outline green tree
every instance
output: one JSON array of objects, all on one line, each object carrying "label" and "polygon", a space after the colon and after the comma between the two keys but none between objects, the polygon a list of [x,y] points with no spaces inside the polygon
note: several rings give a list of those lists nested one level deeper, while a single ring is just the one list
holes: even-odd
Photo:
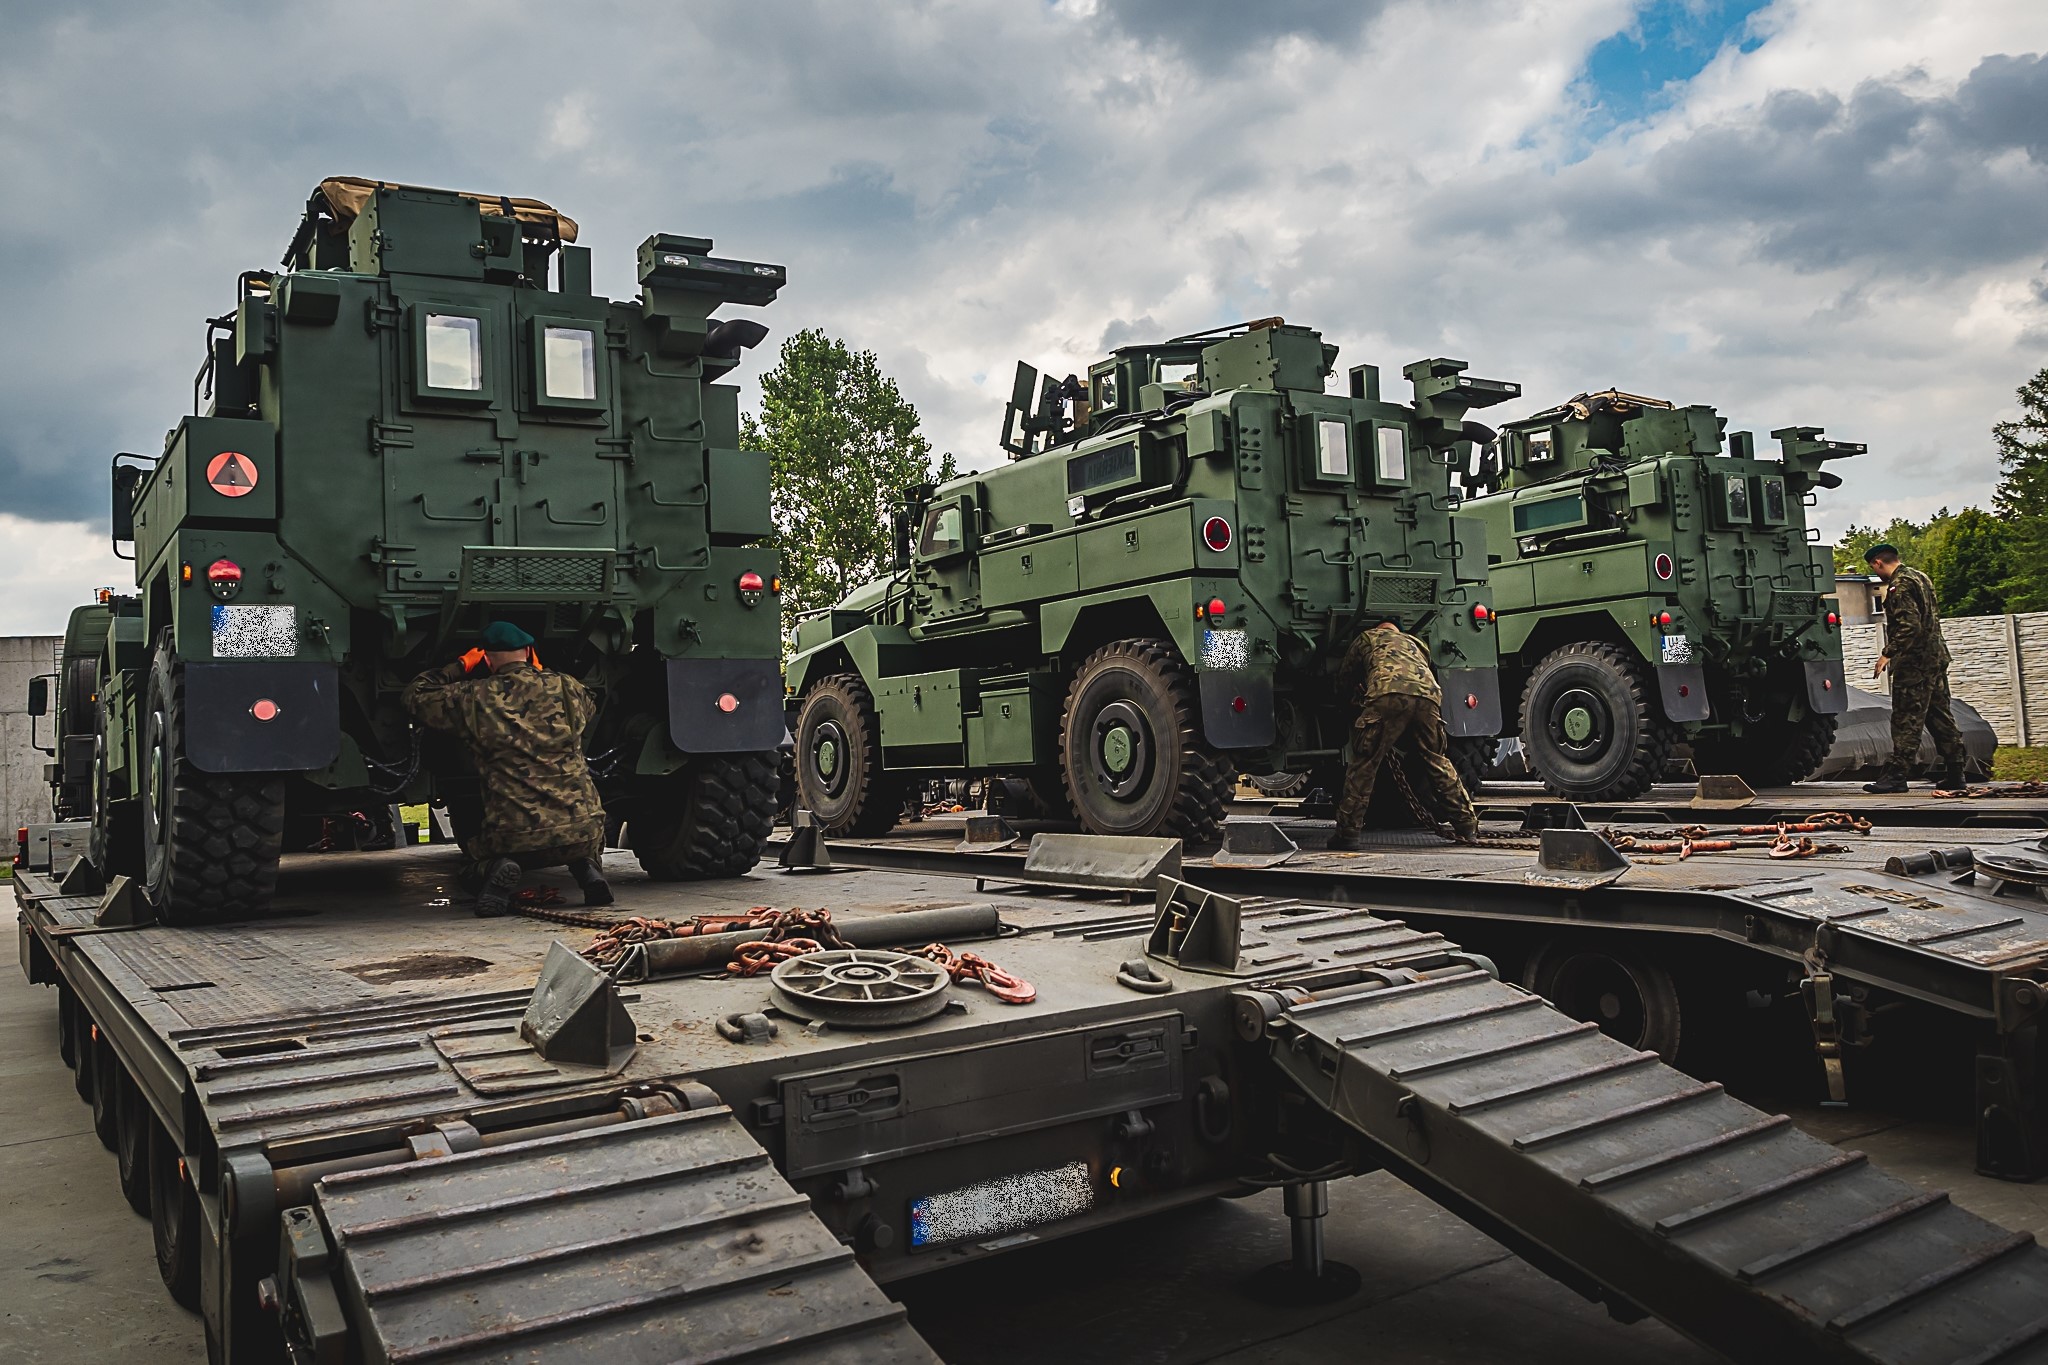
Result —
[{"label": "green tree", "polygon": [[742,443],[771,455],[773,521],[781,554],[785,637],[799,614],[830,605],[860,584],[888,572],[894,555],[889,513],[902,487],[952,478],[958,471],[950,453],[934,459],[916,410],[868,350],[857,352],[818,329],[805,329],[783,342],[777,364],[763,376],[761,412],[742,416]]},{"label": "green tree", "polygon": [[1886,526],[1850,526],[1834,549],[1836,571],[1840,573],[1864,573],[1867,569],[1864,555],[1869,546],[1883,542],[1897,547],[1904,562],[1924,567],[1927,558],[1935,552],[1951,518],[1947,508],[1942,508],[1926,523],[1917,523],[1905,518],[1895,518]]},{"label": "green tree", "polygon": [[2018,418],[1994,424],[1992,432],[2001,467],[2001,481],[1994,495],[1994,509],[2004,521],[2009,537],[2008,574],[2003,588],[2007,611],[2048,610],[2048,368],[2043,368],[2015,391],[2022,411]]},{"label": "green tree", "polygon": [[2007,610],[2006,588],[2012,574],[2012,533],[2009,524],[1987,512],[1971,506],[1947,521],[1939,541],[1922,565],[1934,583],[1940,608],[1945,615],[1966,616],[2001,614]]}]

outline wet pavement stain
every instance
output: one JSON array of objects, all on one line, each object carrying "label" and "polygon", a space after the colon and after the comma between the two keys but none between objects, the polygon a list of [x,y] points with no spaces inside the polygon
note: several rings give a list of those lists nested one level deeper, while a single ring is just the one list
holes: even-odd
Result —
[{"label": "wet pavement stain", "polygon": [[407,981],[442,980],[458,979],[476,975],[491,969],[491,961],[473,956],[432,953],[418,953],[381,961],[344,966],[342,970],[368,983],[377,985]]}]

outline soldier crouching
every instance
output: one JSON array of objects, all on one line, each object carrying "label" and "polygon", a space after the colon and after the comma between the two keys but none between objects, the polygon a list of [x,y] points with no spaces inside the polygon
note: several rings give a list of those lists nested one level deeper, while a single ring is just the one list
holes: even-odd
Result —
[{"label": "soldier crouching", "polygon": [[573,678],[541,668],[533,653],[534,638],[510,623],[493,622],[482,633],[485,671],[471,675],[465,660],[420,674],[408,686],[403,700],[409,714],[422,725],[456,735],[470,752],[481,780],[483,811],[481,828],[466,850],[471,860],[463,881],[477,885],[476,914],[489,917],[509,913],[524,872],[564,865],[582,890],[585,906],[609,905],[614,899],[600,869],[604,830],[603,810],[583,751],[583,735],[596,710],[589,692]]},{"label": "soldier crouching", "polygon": [[1359,708],[1334,834],[1326,847],[1335,850],[1357,849],[1379,770],[1388,759],[1398,763],[1411,754],[1417,794],[1435,818],[1449,825],[1460,842],[1475,842],[1478,831],[1477,814],[1448,756],[1441,712],[1441,690],[1424,645],[1386,620],[1358,633],[1339,666],[1339,683],[1353,688]]}]

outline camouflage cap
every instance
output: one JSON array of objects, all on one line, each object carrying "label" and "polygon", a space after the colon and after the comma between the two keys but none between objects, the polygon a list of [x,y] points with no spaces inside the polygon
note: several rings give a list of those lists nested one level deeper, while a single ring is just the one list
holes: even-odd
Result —
[{"label": "camouflage cap", "polygon": [[530,647],[535,644],[534,637],[514,624],[504,621],[492,621],[483,628],[481,639],[484,649],[491,652],[509,652]]},{"label": "camouflage cap", "polygon": [[1881,541],[1870,546],[1866,549],[1864,556],[1866,563],[1870,563],[1881,557],[1896,559],[1901,557],[1897,548],[1890,543]]}]

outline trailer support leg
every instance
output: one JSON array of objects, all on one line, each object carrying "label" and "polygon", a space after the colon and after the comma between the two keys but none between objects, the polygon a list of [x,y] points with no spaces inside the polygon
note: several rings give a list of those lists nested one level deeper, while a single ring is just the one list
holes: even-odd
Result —
[{"label": "trailer support leg", "polygon": [[1323,1224],[1329,1211],[1327,1181],[1313,1179],[1284,1186],[1284,1208],[1290,1223],[1291,1259],[1272,1265],[1255,1274],[1246,1287],[1252,1297],[1271,1303],[1294,1304],[1330,1303],[1351,1296],[1362,1284],[1356,1269],[1327,1260]]}]

